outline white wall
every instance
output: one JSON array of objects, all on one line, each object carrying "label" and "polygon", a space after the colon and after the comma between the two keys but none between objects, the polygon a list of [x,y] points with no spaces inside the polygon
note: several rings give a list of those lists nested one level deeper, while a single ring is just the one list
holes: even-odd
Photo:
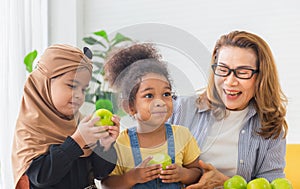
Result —
[{"label": "white wall", "polygon": [[[275,0],[271,2],[258,0],[246,1],[232,0],[222,1],[212,0],[208,1],[190,0],[185,1],[173,0],[143,0],[116,0],[112,1],[94,0],[80,0],[74,1],[68,0],[69,6],[53,7],[56,15],[51,15],[56,21],[51,21],[52,25],[49,32],[51,34],[50,43],[53,41],[58,41],[62,42],[71,40],[72,43],[82,46],[81,39],[95,31],[102,29],[112,33],[118,31],[129,31],[125,29],[137,24],[152,23],[167,25],[178,28],[195,37],[206,47],[207,51],[211,52],[216,40],[220,35],[236,29],[249,31],[258,34],[269,43],[276,59],[282,87],[289,99],[287,119],[290,127],[288,135],[288,143],[300,143],[300,129],[297,125],[300,121],[300,99],[298,73],[300,66],[298,63],[298,45],[300,41],[300,14],[298,10],[299,4],[297,0],[292,0],[283,2]],[[195,86],[195,78],[199,75],[192,74],[188,74],[188,78],[193,78],[191,86]],[[175,36],[172,33],[168,36],[177,40]],[[66,27],[65,23],[70,23],[72,27]],[[55,2],[61,2],[63,1],[53,0]],[[147,35],[151,36],[150,31]],[[52,0],[48,3],[52,4]],[[76,33],[76,28],[79,29]],[[75,18],[79,19],[77,22]]]},{"label": "white wall", "polygon": [[49,40],[49,44],[62,43],[73,45],[78,45],[78,36],[82,36],[82,9],[83,7],[80,0],[48,0],[49,16],[48,20],[49,24],[49,34],[48,38]]}]

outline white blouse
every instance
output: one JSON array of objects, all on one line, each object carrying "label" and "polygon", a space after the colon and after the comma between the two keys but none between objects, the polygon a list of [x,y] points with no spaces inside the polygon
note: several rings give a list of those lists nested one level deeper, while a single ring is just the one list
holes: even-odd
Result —
[{"label": "white blouse", "polygon": [[204,143],[202,150],[201,159],[207,163],[211,163],[214,167],[218,167],[218,170],[224,174],[230,177],[237,174],[238,150],[239,133],[243,127],[246,114],[248,113],[248,107],[243,110],[239,111],[229,111],[229,116],[222,120],[215,122],[212,126],[208,128],[208,134],[207,139]]}]

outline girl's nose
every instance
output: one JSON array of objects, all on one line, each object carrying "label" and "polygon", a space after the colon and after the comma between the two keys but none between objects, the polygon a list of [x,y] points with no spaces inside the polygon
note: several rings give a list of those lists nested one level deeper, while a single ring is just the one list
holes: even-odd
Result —
[{"label": "girl's nose", "polygon": [[166,104],[163,100],[159,99],[155,99],[154,102],[154,106],[157,107],[161,107],[165,105]]},{"label": "girl's nose", "polygon": [[73,94],[73,97],[77,99],[82,99],[84,97],[84,93],[80,90],[75,90]]}]

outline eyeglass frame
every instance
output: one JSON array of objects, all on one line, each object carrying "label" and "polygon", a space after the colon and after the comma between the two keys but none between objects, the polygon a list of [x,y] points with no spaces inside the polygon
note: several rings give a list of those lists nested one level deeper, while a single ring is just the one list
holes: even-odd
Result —
[{"label": "eyeglass frame", "polygon": [[[258,74],[259,72],[259,70],[258,69],[254,70],[256,69],[246,68],[241,68],[239,67],[234,69],[230,69],[229,67],[221,65],[219,65],[216,63],[214,64],[212,64],[211,67],[213,71],[214,74],[221,77],[225,77],[229,76],[233,71],[235,77],[241,79],[246,79],[244,80],[250,79],[252,78],[254,74]],[[247,70],[251,71],[251,76],[246,78],[242,78],[237,75],[236,71],[241,69]],[[228,69],[228,73],[225,75],[220,75],[215,72],[215,71],[218,66]]]}]

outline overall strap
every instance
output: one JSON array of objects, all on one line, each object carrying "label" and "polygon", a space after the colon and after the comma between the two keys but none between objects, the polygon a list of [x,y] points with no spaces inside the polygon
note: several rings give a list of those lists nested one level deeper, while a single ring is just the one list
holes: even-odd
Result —
[{"label": "overall strap", "polygon": [[175,162],[175,148],[174,137],[172,128],[170,124],[169,123],[165,123],[166,131],[166,135],[168,147],[168,154],[171,158],[172,160],[172,164],[176,163]]},{"label": "overall strap", "polygon": [[[132,152],[132,154],[134,158],[135,166],[139,165],[142,161],[141,153],[140,152],[140,148],[137,135],[136,132],[136,127],[132,127],[128,129],[128,135],[129,135]],[[168,153],[172,160],[173,165],[175,162],[175,148],[173,131],[171,126],[169,123],[165,123],[166,133],[167,142],[168,146]]]},{"label": "overall strap", "polygon": [[138,140],[138,138],[136,132],[136,127],[132,127],[128,129],[128,133],[130,140],[131,147],[132,151],[132,154],[134,158],[135,166],[139,165],[142,161],[142,159],[140,151],[140,146]]}]

